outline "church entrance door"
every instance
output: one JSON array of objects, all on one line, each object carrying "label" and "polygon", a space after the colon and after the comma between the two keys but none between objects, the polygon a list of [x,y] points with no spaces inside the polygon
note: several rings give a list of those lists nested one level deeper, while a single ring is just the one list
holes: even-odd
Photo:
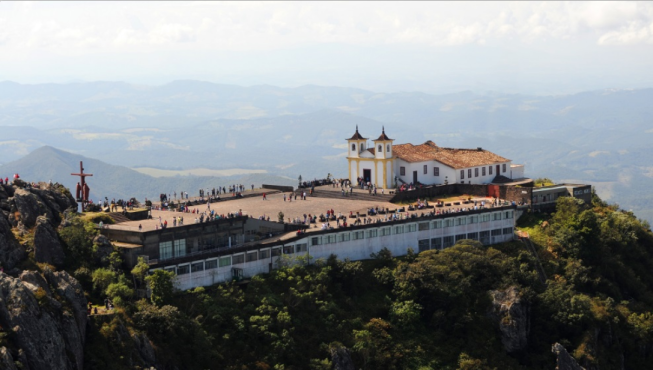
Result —
[{"label": "church entrance door", "polygon": [[413,184],[417,184],[418,180],[418,173],[417,171],[413,171]]},{"label": "church entrance door", "polygon": [[365,182],[367,182],[371,181],[371,170],[369,169],[364,169],[363,172],[363,177]]}]

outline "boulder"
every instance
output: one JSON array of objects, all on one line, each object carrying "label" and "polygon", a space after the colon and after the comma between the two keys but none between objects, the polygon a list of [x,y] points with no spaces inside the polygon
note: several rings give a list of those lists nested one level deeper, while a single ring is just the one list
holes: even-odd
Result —
[{"label": "boulder", "polygon": [[26,189],[16,189],[14,196],[8,200],[11,206],[10,217],[10,221],[13,226],[18,226],[19,222],[29,229],[36,225],[37,216],[46,215],[49,220],[54,218],[52,211],[48,208],[37,195],[32,193]]},{"label": "boulder", "polygon": [[32,291],[35,286],[43,283],[36,275],[24,275],[25,280],[31,280],[35,284],[23,282],[19,279],[0,273],[0,326],[12,331],[13,341],[21,354],[19,358],[26,368],[34,370],[45,369],[83,369],[83,348],[85,337],[86,318],[80,320],[78,314],[84,307],[83,292],[76,281],[65,272],[56,273],[50,272],[46,279],[51,287],[68,301],[65,306],[58,302],[45,290]]},{"label": "boulder", "polygon": [[44,290],[50,297],[51,295],[51,291],[49,286],[47,282],[43,276],[39,273],[35,271],[24,271],[20,274],[19,278],[28,288],[34,292],[40,288]]},{"label": "boulder", "polygon": [[586,370],[577,363],[577,362],[567,351],[561,344],[555,343],[552,347],[552,352],[556,354],[557,358],[557,363],[556,370]]},{"label": "boulder", "polygon": [[530,331],[530,305],[521,298],[517,287],[510,287],[504,290],[489,291],[492,301],[492,305],[489,312],[489,316],[497,322],[501,333],[501,339],[505,349],[509,354],[524,349],[528,343],[528,335]]},{"label": "boulder", "polygon": [[77,204],[70,194],[64,187],[57,187],[50,190],[14,188],[13,196],[7,199],[10,208],[9,213],[9,220],[14,227],[21,223],[27,228],[31,228],[35,225],[38,216],[45,215],[53,226],[57,226],[61,221],[61,216],[66,210],[71,209],[77,210]]},{"label": "boulder", "polygon": [[7,271],[12,269],[21,261],[25,258],[27,254],[24,248],[19,243],[14,236],[11,230],[11,225],[1,212],[0,214],[0,261],[1,267]]},{"label": "boulder", "polygon": [[335,346],[330,348],[330,351],[333,367],[334,370],[356,370],[354,365],[349,351],[345,346],[339,345],[341,346]]},{"label": "boulder", "polygon": [[36,226],[34,234],[34,257],[37,262],[46,263],[59,267],[64,266],[65,257],[65,253],[55,230],[45,217],[39,216],[36,222]]}]

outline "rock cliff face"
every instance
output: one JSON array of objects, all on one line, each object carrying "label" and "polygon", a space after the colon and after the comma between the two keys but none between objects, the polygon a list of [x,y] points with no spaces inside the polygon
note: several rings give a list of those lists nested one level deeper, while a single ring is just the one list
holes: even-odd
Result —
[{"label": "rock cliff face", "polygon": [[351,357],[349,350],[343,346],[332,348],[331,347],[330,351],[334,370],[356,370]]},{"label": "rock cliff face", "polygon": [[72,196],[63,187],[55,186],[52,190],[48,190],[20,188],[14,188],[5,185],[4,188],[12,188],[12,191],[5,191],[7,196],[6,203],[10,223],[16,228],[21,224],[28,229],[36,225],[38,216],[44,216],[56,227],[61,221],[61,215],[66,210],[70,208],[77,209],[77,204]]},{"label": "rock cliff face", "polygon": [[561,344],[555,343],[552,347],[552,352],[556,354],[557,358],[557,363],[556,370],[586,370],[577,363],[577,362],[567,351]]},{"label": "rock cliff face", "polygon": [[[87,318],[85,311],[86,301],[81,287],[77,281],[65,272],[55,272],[45,271],[47,276],[43,277],[34,272],[26,272],[21,275],[22,280],[0,272],[0,326],[11,332],[18,347],[22,350],[29,369],[83,369],[83,347],[86,331]],[[53,298],[53,292],[64,298],[63,304]]]},{"label": "rock cliff face", "polygon": [[530,306],[520,298],[519,291],[515,286],[502,291],[491,291],[489,292],[493,300],[489,315],[497,321],[502,335],[501,337],[503,345],[508,353],[512,353],[524,349],[528,343],[528,335],[530,331]]},{"label": "rock cliff face", "polygon": [[62,215],[68,210],[76,210],[77,204],[67,191],[61,187],[45,190],[26,188],[21,181],[14,186],[0,185],[0,262],[5,273],[0,271],[0,329],[9,335],[11,346],[0,348],[0,368],[37,370],[42,369],[82,369],[87,322],[86,301],[81,285],[66,272],[56,272],[46,269],[43,274],[33,271],[20,271],[17,267],[27,256],[27,249],[34,247],[35,259],[39,262],[45,262],[62,267],[65,255],[55,229],[61,222]]},{"label": "rock cliff face", "polygon": [[64,263],[65,257],[64,251],[57,234],[55,230],[45,216],[38,216],[36,223],[36,227],[34,233],[34,257],[36,261],[51,264],[57,267],[62,267]]},{"label": "rock cliff face", "polygon": [[[57,249],[61,247],[53,230],[61,223],[61,215],[67,210],[71,209],[76,210],[77,204],[68,191],[60,186],[55,186],[50,190],[26,188],[2,184],[0,188],[0,263],[5,271],[13,269],[26,255],[25,246],[21,246],[10,229],[14,226],[20,235],[26,235],[32,227],[37,226],[39,241],[34,241],[41,257],[45,256],[43,261],[57,265],[61,255]],[[42,221],[38,222],[40,216],[44,216]],[[45,225],[46,220],[49,226]]]}]

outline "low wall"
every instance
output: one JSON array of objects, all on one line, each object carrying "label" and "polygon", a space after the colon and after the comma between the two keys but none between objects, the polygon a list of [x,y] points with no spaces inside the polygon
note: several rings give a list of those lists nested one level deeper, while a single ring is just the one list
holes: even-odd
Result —
[{"label": "low wall", "polygon": [[294,190],[293,186],[272,185],[265,184],[264,185],[263,183],[262,188],[266,189],[270,189],[277,190],[284,192],[293,192]]},{"label": "low wall", "polygon": [[413,190],[395,193],[390,201],[394,203],[399,202],[408,202],[426,198],[435,198],[445,196],[449,196],[453,194],[468,194],[474,196],[487,196],[488,192],[487,189],[487,185],[459,184],[449,184],[447,185],[437,185],[420,188]]},{"label": "low wall", "polygon": [[[420,188],[414,190],[395,193],[390,201],[394,203],[404,203],[414,201],[418,199],[443,197],[455,194],[466,194],[475,197],[483,197],[488,196],[488,185],[484,184],[450,184],[446,185],[439,185]],[[528,187],[503,186],[499,185],[499,198],[503,200],[514,201],[517,203],[523,202],[530,205],[531,200],[532,188]]]},{"label": "low wall", "polygon": [[123,214],[128,218],[128,219],[133,221],[138,220],[144,220],[148,218],[148,209],[141,209],[143,210],[133,211],[129,211]]},{"label": "low wall", "polygon": [[500,199],[503,199],[516,202],[517,203],[530,204],[532,200],[532,187],[526,187],[504,186],[500,186],[499,189],[500,195]]}]

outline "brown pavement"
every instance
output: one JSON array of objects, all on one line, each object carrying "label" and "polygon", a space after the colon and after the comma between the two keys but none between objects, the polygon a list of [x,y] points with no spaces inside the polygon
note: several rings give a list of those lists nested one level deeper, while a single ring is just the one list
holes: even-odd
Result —
[{"label": "brown pavement", "polygon": [[[288,198],[291,193],[267,194],[267,200],[263,200],[262,196],[210,203],[210,210],[214,210],[217,214],[222,214],[242,212],[243,214],[257,218],[261,216],[269,217],[271,221],[277,221],[279,212],[284,212],[284,221],[298,217],[303,220],[303,214],[318,215],[325,214],[327,210],[333,209],[336,215],[340,213],[347,215],[358,212],[364,212],[373,207],[394,209],[398,207],[391,203],[383,201],[373,201],[353,200],[347,197],[340,199],[323,198],[307,196],[306,200],[301,200],[299,196],[291,201],[283,200],[284,194]],[[112,228],[138,230],[138,224],[142,225],[144,231],[153,230],[159,223],[159,216],[162,222],[167,220],[169,228],[173,226],[173,217],[183,217],[186,225],[194,223],[195,218],[199,217],[198,213],[184,213],[172,211],[164,211],[152,210],[152,220],[132,221],[106,226]],[[192,212],[193,208],[198,212],[210,212],[207,203],[189,207]]]}]

